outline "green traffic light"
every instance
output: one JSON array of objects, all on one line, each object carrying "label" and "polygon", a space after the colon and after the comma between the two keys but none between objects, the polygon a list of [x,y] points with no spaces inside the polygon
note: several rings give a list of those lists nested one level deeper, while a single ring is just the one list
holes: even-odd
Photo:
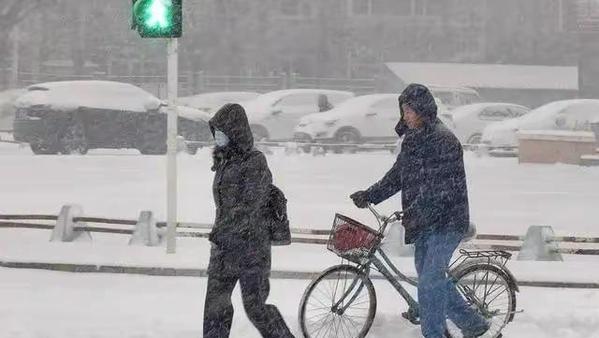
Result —
[{"label": "green traffic light", "polygon": [[172,8],[172,0],[152,0],[150,5],[146,14],[147,15],[146,24],[147,26],[156,28],[157,27],[161,28],[165,28],[169,26],[168,17],[169,9]]},{"label": "green traffic light", "polygon": [[142,37],[151,38],[155,38],[180,37],[182,33],[182,0],[134,0],[133,13],[133,28],[138,30]]}]

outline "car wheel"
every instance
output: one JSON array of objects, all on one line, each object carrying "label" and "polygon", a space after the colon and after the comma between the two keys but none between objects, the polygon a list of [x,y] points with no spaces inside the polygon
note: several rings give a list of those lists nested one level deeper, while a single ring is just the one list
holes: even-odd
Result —
[{"label": "car wheel", "polygon": [[350,146],[336,146],[333,148],[333,152],[338,154],[347,151],[350,153],[356,153],[357,149],[354,145],[361,143],[361,137],[357,131],[353,129],[341,129],[336,135],[335,139],[337,144],[346,144]]},{"label": "car wheel", "polygon": [[470,137],[467,141],[467,144],[472,145],[480,144],[482,139],[482,135],[478,133],[471,135]]},{"label": "car wheel", "polygon": [[89,148],[86,135],[84,125],[79,119],[75,119],[68,123],[68,124],[60,138],[59,143],[60,152],[65,155],[69,155],[74,154],[83,155],[87,154]]},{"label": "car wheel", "polygon": [[34,154],[39,155],[54,155],[58,153],[58,151],[55,147],[47,145],[41,144],[30,144],[30,148]]},{"label": "car wheel", "polygon": [[264,141],[269,139],[269,135],[268,132],[265,127],[264,127],[260,125],[252,125],[251,128],[253,137],[255,142],[259,142]]},{"label": "car wheel", "polygon": [[191,155],[196,155],[198,151],[199,147],[198,145],[187,145],[187,153]]}]

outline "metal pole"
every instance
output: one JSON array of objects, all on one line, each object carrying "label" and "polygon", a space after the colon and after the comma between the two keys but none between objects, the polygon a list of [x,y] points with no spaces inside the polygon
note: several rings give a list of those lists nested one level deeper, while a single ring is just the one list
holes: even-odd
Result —
[{"label": "metal pole", "polygon": [[168,42],[168,77],[167,81],[168,95],[168,107],[167,132],[167,253],[176,253],[176,233],[177,211],[177,124],[178,114],[177,110],[178,82],[178,39],[171,38]]},{"label": "metal pole", "polygon": [[18,75],[19,59],[20,55],[19,51],[20,43],[20,30],[18,25],[16,25],[13,30],[12,35],[12,55],[11,76],[11,80],[10,82],[11,88],[18,88]]}]

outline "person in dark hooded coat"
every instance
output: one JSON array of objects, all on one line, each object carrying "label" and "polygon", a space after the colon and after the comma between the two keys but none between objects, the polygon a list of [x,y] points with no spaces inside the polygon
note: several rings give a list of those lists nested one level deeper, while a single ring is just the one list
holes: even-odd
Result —
[{"label": "person in dark hooded coat", "polygon": [[466,176],[464,167],[462,146],[456,137],[437,117],[437,107],[433,96],[425,86],[411,83],[398,98],[401,117],[396,129],[399,136],[404,138],[400,153],[394,165],[381,180],[364,191],[359,191],[351,195],[357,207],[364,208],[370,203],[378,204],[401,191],[406,244],[415,244],[415,263],[418,276],[418,296],[420,307],[419,311],[423,336],[427,338],[445,338],[447,316],[461,329],[465,337],[479,337],[489,330],[489,323],[467,305],[447,277],[448,266],[453,253],[466,234],[469,226],[469,209]]},{"label": "person in dark hooded coat", "polygon": [[208,271],[208,282],[204,313],[203,338],[224,338],[229,337],[234,311],[231,301],[231,295],[236,283],[240,283],[244,308],[250,320],[264,338],[293,337],[276,306],[265,304],[269,291],[269,277],[271,266],[271,251],[270,234],[267,227],[266,210],[272,177],[264,154],[254,148],[253,137],[244,109],[239,104],[227,104],[221,108],[209,122],[216,144],[213,154],[213,165],[212,169],[215,173],[213,192],[216,208],[215,226],[209,236],[212,246]]}]

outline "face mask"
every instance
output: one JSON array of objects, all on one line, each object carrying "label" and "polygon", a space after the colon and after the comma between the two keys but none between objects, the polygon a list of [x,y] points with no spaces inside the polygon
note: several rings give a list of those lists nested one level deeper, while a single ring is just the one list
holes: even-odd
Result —
[{"label": "face mask", "polygon": [[222,132],[218,130],[215,130],[215,132],[214,136],[215,142],[218,147],[224,147],[228,145],[230,141],[230,140],[227,135]]}]

